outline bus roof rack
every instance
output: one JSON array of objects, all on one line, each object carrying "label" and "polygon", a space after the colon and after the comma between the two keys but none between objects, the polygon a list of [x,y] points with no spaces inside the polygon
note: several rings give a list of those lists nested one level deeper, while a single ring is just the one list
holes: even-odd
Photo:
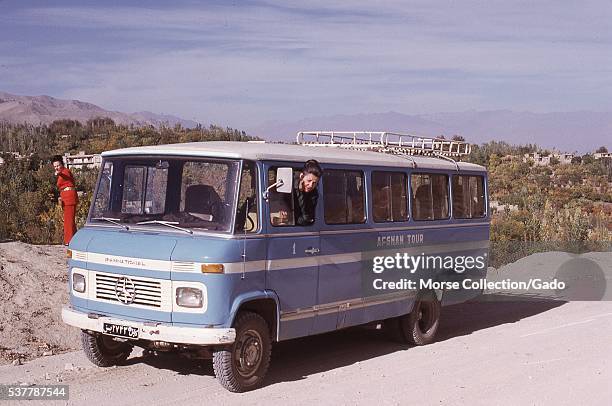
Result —
[{"label": "bus roof rack", "polygon": [[419,155],[445,158],[466,156],[471,153],[471,144],[461,141],[449,140],[442,138],[425,137],[399,133],[389,132],[357,131],[299,131],[296,138],[298,144],[306,146],[331,147],[358,150],[367,150],[398,155]]}]

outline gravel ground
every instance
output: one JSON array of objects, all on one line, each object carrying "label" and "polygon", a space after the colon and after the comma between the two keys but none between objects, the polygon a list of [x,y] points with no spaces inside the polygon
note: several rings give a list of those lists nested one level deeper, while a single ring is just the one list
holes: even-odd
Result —
[{"label": "gravel ground", "polygon": [[0,243],[0,308],[0,365],[17,360],[26,361],[44,355],[48,355],[80,348],[79,338],[77,330],[62,324],[60,312],[62,304],[68,303],[66,260],[66,248],[62,246],[39,246],[16,242]]}]

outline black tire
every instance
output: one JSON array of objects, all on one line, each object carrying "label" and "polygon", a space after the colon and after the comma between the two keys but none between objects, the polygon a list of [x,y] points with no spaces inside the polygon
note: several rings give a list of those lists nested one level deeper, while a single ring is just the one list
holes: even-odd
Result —
[{"label": "black tire", "polygon": [[271,351],[271,341],[269,327],[264,319],[256,313],[248,312],[240,312],[233,325],[236,330],[236,340],[232,345],[213,351],[213,366],[216,378],[228,390],[232,392],[245,392],[259,387],[262,383],[269,367]]},{"label": "black tire", "polygon": [[412,312],[399,318],[399,323],[402,335],[406,343],[419,346],[432,343],[435,339],[439,324],[441,309],[441,305],[435,293],[431,291],[426,291],[419,294],[415,301]]},{"label": "black tire", "polygon": [[112,337],[101,334],[91,334],[85,331],[81,331],[81,341],[84,353],[93,364],[100,367],[108,367],[124,363],[132,352],[133,347],[130,343],[115,341]]}]

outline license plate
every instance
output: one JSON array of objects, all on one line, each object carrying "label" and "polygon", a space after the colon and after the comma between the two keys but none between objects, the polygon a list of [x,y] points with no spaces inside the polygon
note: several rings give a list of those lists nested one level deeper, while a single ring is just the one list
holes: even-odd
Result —
[{"label": "license plate", "polygon": [[123,337],[128,338],[138,338],[139,330],[137,327],[126,326],[108,323],[103,323],[103,332],[106,334]]}]

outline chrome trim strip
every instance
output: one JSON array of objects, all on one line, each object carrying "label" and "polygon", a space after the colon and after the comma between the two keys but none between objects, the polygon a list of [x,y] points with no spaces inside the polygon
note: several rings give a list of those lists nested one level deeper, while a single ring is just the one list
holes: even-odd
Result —
[{"label": "chrome trim strip", "polygon": [[[467,242],[392,248],[336,254],[332,254],[280,259],[246,261],[243,269],[243,262],[234,262],[222,263],[226,274],[233,274],[246,272],[273,271],[285,270],[326,265],[336,265],[369,260],[376,256],[388,256],[397,254],[420,255],[429,255],[435,253],[449,253],[466,250],[477,249],[486,249],[489,245],[489,240],[467,241]],[[194,262],[192,271],[180,269],[180,264],[187,264],[183,261],[176,261],[154,260],[109,255],[76,251],[80,255],[86,254],[87,262],[131,268],[136,268],[148,270],[172,271],[178,273],[199,273],[203,263]]]},{"label": "chrome trim strip", "polygon": [[357,298],[333,302],[295,310],[293,311],[281,311],[281,321],[289,321],[313,317],[317,315],[323,315],[337,313],[337,312],[363,308],[412,298],[416,296],[416,291],[404,291],[400,292],[394,292],[381,295],[362,298]]}]

